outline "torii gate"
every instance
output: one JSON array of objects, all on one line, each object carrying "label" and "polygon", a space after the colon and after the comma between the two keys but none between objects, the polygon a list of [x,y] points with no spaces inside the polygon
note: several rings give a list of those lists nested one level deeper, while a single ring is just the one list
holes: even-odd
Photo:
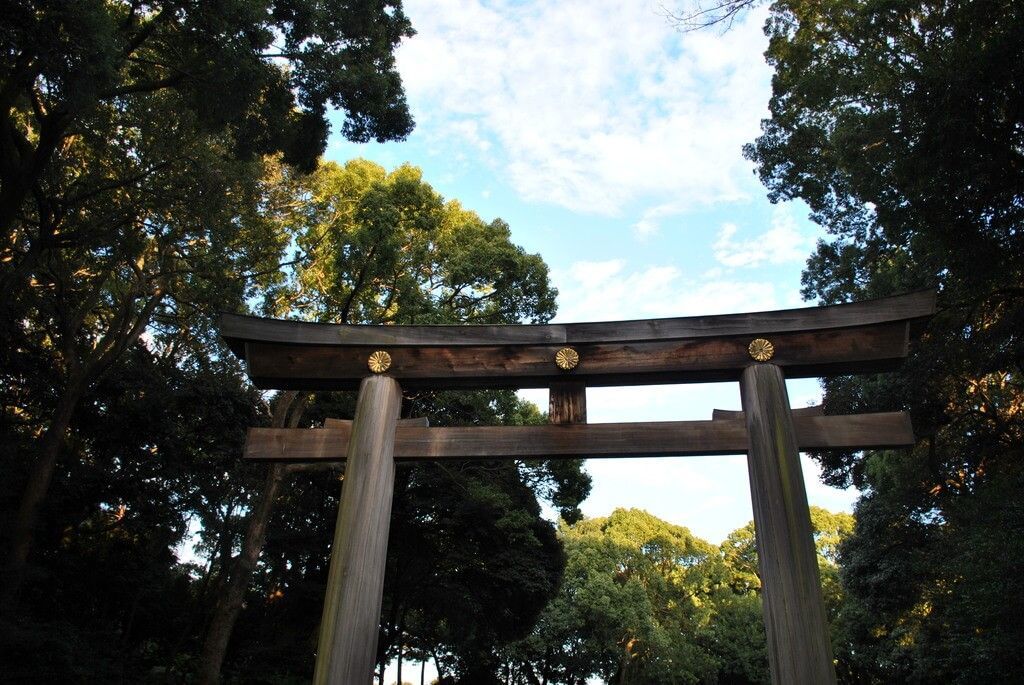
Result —
[{"label": "torii gate", "polygon": [[[908,415],[900,412],[826,417],[790,408],[784,378],[818,377],[892,370],[907,355],[909,340],[935,309],[933,291],[841,305],[755,313],[613,322],[549,325],[410,326],[335,325],[223,315],[220,335],[245,363],[252,381],[262,389],[360,390],[353,422],[329,422],[325,429],[249,429],[245,457],[252,460],[347,461],[319,639],[314,683],[345,685],[372,683],[394,481],[394,460],[571,458],[747,454],[772,682],[778,685],[819,685],[836,681],[799,456],[799,450],[904,447],[915,443]],[[710,421],[586,424],[586,387],[739,381],[743,411],[718,413]],[[550,388],[550,426],[433,427],[398,420],[402,383],[407,389]]]}]

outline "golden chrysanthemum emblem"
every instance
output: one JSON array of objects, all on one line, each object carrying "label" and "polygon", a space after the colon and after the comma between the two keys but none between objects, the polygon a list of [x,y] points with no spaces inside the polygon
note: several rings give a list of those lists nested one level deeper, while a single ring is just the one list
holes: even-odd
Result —
[{"label": "golden chrysanthemum emblem", "polygon": [[578,365],[580,357],[577,351],[572,348],[566,347],[557,351],[555,355],[555,362],[558,368],[567,371],[574,369]]},{"label": "golden chrysanthemum emblem", "polygon": [[374,373],[383,373],[390,367],[392,360],[388,352],[381,350],[379,350],[372,353],[368,359],[368,368]]},{"label": "golden chrysanthemum emblem", "polygon": [[771,342],[763,338],[756,338],[748,345],[748,352],[753,359],[760,362],[764,362],[770,360],[774,354],[774,347]]}]

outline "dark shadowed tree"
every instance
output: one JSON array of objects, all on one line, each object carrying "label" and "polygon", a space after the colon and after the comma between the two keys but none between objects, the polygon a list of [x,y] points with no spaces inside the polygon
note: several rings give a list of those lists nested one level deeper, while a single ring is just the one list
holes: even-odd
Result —
[{"label": "dark shadowed tree", "polygon": [[235,1],[212,3],[172,2],[7,2],[0,14],[0,343],[4,385],[33,381],[17,374],[25,355],[42,354],[58,372],[51,395],[37,394],[34,447],[23,455],[32,461],[6,531],[0,613],[14,605],[24,575],[37,523],[73,413],[82,397],[153,322],[188,335],[198,312],[237,305],[252,277],[269,273],[282,244],[251,221],[241,231],[242,215],[256,211],[264,155],[280,154],[286,164],[312,169],[326,142],[328,108],[337,106],[347,114],[342,132],[352,140],[402,138],[412,127],[391,53],[411,29],[398,4]]},{"label": "dark shadowed tree", "polygon": [[[152,682],[160,672],[180,674],[194,645],[206,593],[213,591],[208,567],[175,558],[193,520],[204,511],[219,509],[223,500],[214,493],[232,491],[244,477],[233,468],[244,438],[243,425],[266,421],[260,395],[244,385],[234,365],[210,362],[183,365],[137,344],[118,359],[112,371],[95,384],[73,415],[68,451],[74,458],[62,460],[55,474],[53,493],[43,518],[32,575],[21,602],[23,622],[0,624],[0,652],[4,653],[4,679],[13,682]],[[31,448],[31,438],[3,444],[3,459],[12,459],[8,473],[17,473],[16,451]],[[17,478],[3,479],[0,496],[5,502],[17,497]]]},{"label": "dark shadowed tree", "polygon": [[801,198],[812,208],[812,218],[830,231],[809,261],[804,277],[804,296],[829,304],[927,287],[939,290],[939,310],[902,370],[885,376],[831,379],[825,383],[825,411],[834,413],[909,408],[920,440],[914,451],[819,455],[827,481],[863,487],[856,533],[840,553],[851,604],[843,612],[857,665],[876,682],[1008,682],[1022,670],[1021,597],[1008,589],[1022,569],[1018,531],[1022,523],[1021,487],[1024,483],[1024,287],[1024,62],[1024,6],[1013,2],[797,1],[776,2],[766,27],[770,42],[767,59],[775,69],[770,119],[763,122],[763,134],[747,151],[774,200]]}]

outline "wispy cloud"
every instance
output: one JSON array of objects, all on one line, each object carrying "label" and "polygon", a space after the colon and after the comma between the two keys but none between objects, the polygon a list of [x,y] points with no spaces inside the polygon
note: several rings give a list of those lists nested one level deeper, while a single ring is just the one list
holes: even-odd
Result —
[{"label": "wispy cloud", "polygon": [[566,270],[554,270],[552,277],[560,292],[558,321],[594,321],[727,313],[773,309],[778,305],[775,286],[767,281],[723,278],[719,272],[713,270],[696,277],[687,277],[674,265],[652,265],[630,270],[622,259],[593,262],[576,262]]},{"label": "wispy cloud", "polygon": [[[437,154],[450,154],[454,146],[465,145],[489,152],[492,164],[524,199],[555,204],[577,211],[617,216],[632,202],[673,207],[677,212],[691,205],[736,200],[755,188],[739,148],[754,137],[766,109],[769,72],[755,46],[762,44],[762,12],[752,12],[728,34],[680,34],[666,22],[656,3],[623,3],[610,0],[567,0],[563,2],[483,2],[479,0],[415,0],[405,5],[419,34],[402,46],[398,61],[421,132],[435,139]],[[656,232],[658,215],[639,220],[635,230],[642,235]]]},{"label": "wispy cloud", "polygon": [[781,264],[791,262],[800,262],[807,259],[815,244],[816,235],[813,229],[801,231],[788,206],[777,206],[773,213],[771,227],[766,231],[747,239],[737,239],[738,227],[730,222],[723,225],[713,246],[715,258],[719,263],[727,267],[755,267],[767,264]]}]

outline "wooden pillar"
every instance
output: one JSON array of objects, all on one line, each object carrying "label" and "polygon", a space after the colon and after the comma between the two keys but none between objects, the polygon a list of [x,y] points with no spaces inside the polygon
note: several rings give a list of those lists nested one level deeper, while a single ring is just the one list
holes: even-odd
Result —
[{"label": "wooden pillar", "polygon": [[586,386],[584,382],[573,380],[553,382],[549,388],[549,423],[557,424],[587,423],[586,402]]},{"label": "wooden pillar", "polygon": [[318,646],[314,682],[318,685],[369,685],[373,680],[395,473],[393,456],[396,426],[401,405],[401,390],[396,381],[383,375],[363,379],[361,385],[347,455],[345,474],[331,557],[331,561]]},{"label": "wooden pillar", "polygon": [[771,678],[774,685],[817,685],[835,683],[836,679],[811,527],[810,516],[788,396],[781,368],[771,364],[758,364],[744,369],[741,378],[741,397],[749,439],[748,466],[761,579]]}]

